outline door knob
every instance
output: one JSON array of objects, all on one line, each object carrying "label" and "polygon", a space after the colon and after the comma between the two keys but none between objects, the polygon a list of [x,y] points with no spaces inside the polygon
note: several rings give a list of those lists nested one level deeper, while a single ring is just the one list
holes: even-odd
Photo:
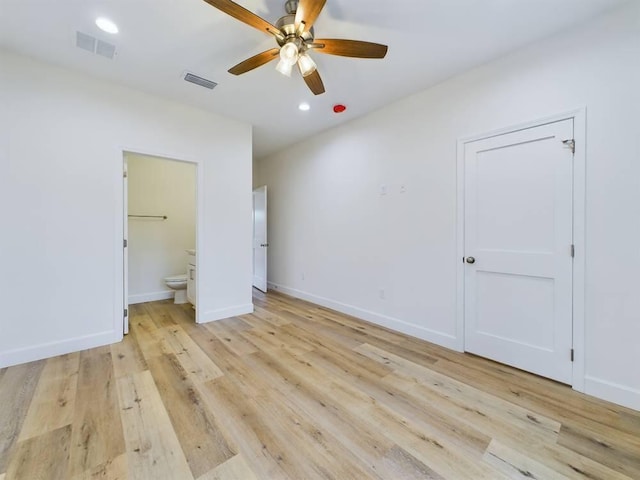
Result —
[{"label": "door knob", "polygon": [[470,264],[474,264],[476,260],[475,259],[474,257],[467,257],[466,260],[466,262]]},{"label": "door knob", "polygon": [[268,247],[269,245],[268,243],[264,243],[259,245],[262,247]]}]

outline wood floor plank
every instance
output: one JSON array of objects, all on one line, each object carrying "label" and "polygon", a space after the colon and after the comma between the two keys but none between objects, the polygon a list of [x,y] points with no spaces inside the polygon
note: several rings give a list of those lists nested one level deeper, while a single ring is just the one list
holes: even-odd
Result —
[{"label": "wood floor plank", "polygon": [[356,370],[353,375],[359,376],[365,374],[369,374],[375,377],[381,378],[392,372],[392,368],[375,361],[351,349],[346,349],[341,345],[330,339],[316,335],[311,329],[306,329],[294,324],[289,324],[280,329],[295,337],[301,338],[310,344],[318,355],[328,360],[334,365],[340,368],[345,372]]},{"label": "wood floor plank", "polygon": [[385,474],[384,478],[410,480],[445,480],[445,478],[432,470],[406,451],[398,446],[394,446],[386,453],[383,462],[383,469],[381,469]]},{"label": "wood floor plank", "polygon": [[228,348],[227,343],[222,341],[216,336],[206,329],[191,328],[189,334],[198,345],[210,358],[215,359],[216,363],[223,372],[225,377],[231,380],[247,395],[259,395],[263,389],[269,387],[260,379],[256,383],[253,376],[241,356],[236,355],[233,351]]},{"label": "wood floor plank", "polygon": [[[135,335],[130,334],[124,336],[123,341],[110,346],[115,379],[129,374],[142,372],[148,369]],[[132,315],[133,321],[136,320]]]},{"label": "wood floor plank", "polygon": [[162,344],[162,334],[160,329],[149,315],[144,314],[136,316],[131,320],[130,331],[129,335],[134,337],[140,349],[148,369],[148,364],[153,358],[163,355]]},{"label": "wood floor plank", "polygon": [[20,440],[38,436],[72,423],[74,417],[80,354],[75,353],[56,357],[47,360],[44,367],[21,431]]},{"label": "wood floor plank", "polygon": [[130,479],[126,454],[123,454],[109,460],[102,464],[71,477],[70,480],[128,480]]},{"label": "wood floor plank", "polygon": [[109,347],[100,347],[81,352],[78,380],[75,413],[72,426],[71,449],[69,467],[69,476],[75,476],[100,465],[124,453],[124,442],[113,369]]},{"label": "wood floor plank", "polygon": [[535,440],[543,442],[556,443],[561,425],[560,423],[529,411],[509,402],[503,401],[472,387],[447,377],[427,368],[408,361],[372,346],[365,344],[355,350],[367,354],[385,364],[391,362],[398,366],[398,374],[384,379],[388,383],[395,381],[397,387],[415,391],[417,397],[427,399],[437,405],[441,405],[443,409],[449,409],[456,417],[468,419],[471,424],[483,425],[484,432],[492,436],[503,434],[507,436],[513,441],[526,437],[528,442]]},{"label": "wood floor plank", "polygon": [[267,350],[278,351],[285,350],[297,355],[301,355],[311,351],[315,348],[310,344],[304,341],[291,336],[281,329],[273,328],[265,328],[261,326],[240,333],[240,335],[253,344],[260,350]]},{"label": "wood floor plank", "polygon": [[45,362],[39,361],[12,367],[6,370],[0,381],[0,472],[4,473],[7,468],[8,462],[19,437],[22,426],[27,413]]},{"label": "wood floor plank", "polygon": [[215,415],[207,409],[195,385],[174,354],[163,354],[154,358],[147,358],[148,364],[174,429],[182,447],[192,473],[196,478],[216,467],[236,454],[230,447],[219,428]]},{"label": "wood floor plank", "polygon": [[240,327],[233,323],[224,321],[226,322],[211,322],[203,326],[218,337],[221,341],[225,342],[226,346],[236,354],[240,356],[257,352],[257,348],[251,343],[243,337],[239,335],[239,332],[252,328],[243,322],[245,327]]},{"label": "wood floor plank", "polygon": [[323,338],[330,338],[336,343],[341,345],[347,350],[364,343],[366,337],[358,331],[359,336],[352,333],[351,329],[345,328],[336,328],[336,322],[330,320],[315,312],[300,312],[296,313],[284,308],[279,314],[290,320],[292,323],[304,328],[304,326],[312,329]]},{"label": "wood floor plank", "polygon": [[319,426],[315,419],[300,414],[289,403],[285,403],[285,398],[270,390],[264,396],[255,399],[256,406],[264,412],[268,427],[277,434],[282,445],[296,445],[296,450],[286,449],[286,455],[290,457],[295,453],[305,459],[305,466],[308,474],[300,478],[373,479],[382,479],[377,473],[356,456],[348,454],[337,436]]},{"label": "wood floor plank", "polygon": [[150,302],[142,304],[144,310],[151,319],[157,328],[169,327],[174,325],[177,323],[175,317],[178,313],[173,306],[173,302],[170,300],[164,300],[166,301]]},{"label": "wood floor plank", "polygon": [[244,459],[242,455],[238,454],[217,467],[211,471],[198,478],[197,480],[258,480],[258,478]]},{"label": "wood floor plank", "polygon": [[127,456],[123,454],[124,455],[118,455],[115,459],[107,460],[106,462],[91,469],[70,477],[70,480],[129,480],[129,466],[127,463]]},{"label": "wood floor plank", "polygon": [[283,316],[281,311],[274,312],[258,306],[254,307],[253,317],[256,317],[267,322],[272,326],[277,327],[283,326],[288,324],[291,322],[287,317]]},{"label": "wood floor plank", "polygon": [[580,428],[564,425],[561,429],[558,444],[596,461],[614,470],[634,478],[640,478],[640,439],[621,433],[614,438],[606,439],[595,432],[591,432],[585,428]]},{"label": "wood floor plank", "polygon": [[39,479],[64,480],[68,478],[68,467],[70,450],[71,426],[67,425],[39,436],[27,439],[18,443],[15,455],[11,459],[6,475],[7,480]]},{"label": "wood floor plank", "polygon": [[184,331],[180,326],[176,326],[162,328],[159,332],[162,338],[161,345],[162,350],[168,354],[174,354],[179,361],[183,368],[191,378],[195,382],[205,383],[219,377],[223,374],[219,367],[210,359]]},{"label": "wood floor plank", "polygon": [[189,479],[193,478],[187,461],[156,387],[150,372],[135,373],[122,377],[117,381],[122,422],[125,426],[124,432],[128,463],[129,478],[142,480],[149,479]]},{"label": "wood floor plank", "polygon": [[293,467],[287,466],[290,459],[286,454],[286,447],[280,446],[264,425],[262,417],[238,385],[225,376],[208,383],[206,386],[208,393],[206,401],[217,411],[224,411],[225,415],[221,420],[221,424],[229,436],[230,440],[247,461],[253,471],[260,472],[261,478],[265,478],[277,480],[304,478],[298,475],[299,470],[294,471],[293,477],[289,473]]},{"label": "wood floor plank", "polygon": [[484,461],[506,474],[511,478],[528,479],[532,478],[550,480],[565,480],[569,478],[561,474],[544,465],[537,462],[526,455],[519,452],[493,439],[484,456]]},{"label": "wood floor plank", "polygon": [[564,448],[546,445],[539,447],[519,450],[494,440],[487,450],[484,460],[500,470],[515,478],[563,479],[567,478],[581,480],[631,480],[631,478],[590,459]]},{"label": "wood floor plank", "polygon": [[559,473],[569,478],[583,480],[630,480],[638,477],[630,477],[620,473],[595,460],[582,455],[574,451],[559,445],[535,445],[531,448],[524,450],[527,456],[539,463],[547,466]]}]

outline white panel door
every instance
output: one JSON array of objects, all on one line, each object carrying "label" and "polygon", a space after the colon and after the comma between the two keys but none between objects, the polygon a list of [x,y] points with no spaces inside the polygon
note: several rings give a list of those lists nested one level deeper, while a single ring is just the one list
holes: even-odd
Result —
[{"label": "white panel door", "polygon": [[253,250],[254,267],[253,286],[264,292],[267,292],[267,250],[268,246],[267,239],[267,186],[257,188],[253,192],[253,213],[254,227]]},{"label": "white panel door", "polygon": [[465,152],[465,350],[506,364],[569,384],[572,380],[571,350],[572,346],[572,278],[573,152],[563,141],[573,138],[573,120],[569,119],[467,143]]}]

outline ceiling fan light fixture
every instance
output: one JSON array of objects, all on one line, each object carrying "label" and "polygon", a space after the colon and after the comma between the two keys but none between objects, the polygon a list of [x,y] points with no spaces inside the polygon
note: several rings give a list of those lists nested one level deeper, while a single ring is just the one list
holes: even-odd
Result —
[{"label": "ceiling fan light fixture", "polygon": [[291,65],[291,66],[295,65],[298,60],[299,56],[299,46],[300,41],[297,39],[292,39],[283,45],[280,50],[280,55],[281,61],[285,62]]},{"label": "ceiling fan light fixture", "polygon": [[306,54],[300,54],[298,60],[298,64],[301,73],[303,77],[305,77],[311,74],[317,70],[317,65],[310,56]]},{"label": "ceiling fan light fixture", "polygon": [[288,77],[291,77],[292,70],[293,66],[294,65],[282,59],[277,63],[276,70],[282,74]]}]

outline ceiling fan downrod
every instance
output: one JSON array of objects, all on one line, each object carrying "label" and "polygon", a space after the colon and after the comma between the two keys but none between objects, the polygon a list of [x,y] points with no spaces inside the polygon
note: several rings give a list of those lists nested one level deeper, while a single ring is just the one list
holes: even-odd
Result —
[{"label": "ceiling fan downrod", "polygon": [[295,15],[299,4],[299,0],[287,0],[285,4],[285,10],[288,15]]}]

